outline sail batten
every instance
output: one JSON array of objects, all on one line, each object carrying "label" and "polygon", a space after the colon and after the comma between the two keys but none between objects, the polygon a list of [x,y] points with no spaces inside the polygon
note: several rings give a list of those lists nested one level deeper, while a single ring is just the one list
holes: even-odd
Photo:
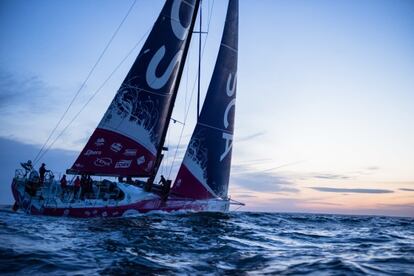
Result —
[{"label": "sail batten", "polygon": [[160,155],[171,114],[171,109],[174,103],[193,29],[199,0],[167,0],[144,45],[105,114],[71,169],[75,173],[85,173],[99,175],[128,176],[152,176],[156,167],[156,162]]}]

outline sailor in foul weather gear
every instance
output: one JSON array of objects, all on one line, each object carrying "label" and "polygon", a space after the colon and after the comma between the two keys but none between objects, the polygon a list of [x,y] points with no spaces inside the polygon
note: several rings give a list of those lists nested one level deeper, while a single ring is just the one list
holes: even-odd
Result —
[{"label": "sailor in foul weather gear", "polygon": [[48,172],[51,170],[47,170],[46,167],[45,163],[42,163],[41,167],[39,168],[39,172],[40,184],[43,184],[44,180],[44,179],[46,172]]},{"label": "sailor in foul weather gear", "polygon": [[164,176],[162,174],[161,177],[159,184],[161,185],[161,198],[163,201],[167,200],[168,197],[170,192],[171,186],[171,180],[166,180]]},{"label": "sailor in foul weather gear", "polygon": [[164,185],[166,182],[167,181],[163,175],[161,175],[161,178],[159,183],[160,185]]},{"label": "sailor in foul weather gear", "polygon": [[81,183],[79,176],[77,176],[74,182],[74,196],[75,198],[80,189]]},{"label": "sailor in foul weather gear", "polygon": [[60,181],[61,189],[61,197],[63,198],[64,195],[67,189],[67,182],[66,175],[64,174],[61,179]]}]

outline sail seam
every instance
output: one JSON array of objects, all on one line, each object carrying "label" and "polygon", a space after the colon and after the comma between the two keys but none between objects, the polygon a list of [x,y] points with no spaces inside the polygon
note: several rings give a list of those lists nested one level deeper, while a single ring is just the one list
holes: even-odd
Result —
[{"label": "sail seam", "polygon": [[188,5],[194,8],[196,6],[194,5],[193,5],[187,1],[183,0],[182,2],[183,2]]},{"label": "sail seam", "polygon": [[144,92],[155,95],[160,96],[167,96],[172,95],[171,91],[170,93],[158,93],[143,89],[144,88],[137,88],[141,91],[138,92]]},{"label": "sail seam", "polygon": [[221,42],[221,46],[223,46],[235,52],[236,53],[238,53],[238,50],[226,44],[222,43]]},{"label": "sail seam", "polygon": [[226,132],[227,133],[232,134],[232,132],[231,131],[219,128],[206,124],[198,122],[197,124],[213,129],[220,131]]}]

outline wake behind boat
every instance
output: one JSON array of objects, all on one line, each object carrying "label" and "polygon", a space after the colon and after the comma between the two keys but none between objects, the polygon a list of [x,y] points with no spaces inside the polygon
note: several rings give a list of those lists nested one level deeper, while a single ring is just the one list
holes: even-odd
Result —
[{"label": "wake behind boat", "polygon": [[[238,0],[229,0],[228,8],[220,47],[215,67],[202,109],[174,183],[171,188],[172,181],[162,178],[159,185],[154,183],[166,149],[164,144],[197,16],[201,0],[167,0],[143,47],[105,114],[67,174],[82,176],[82,185],[69,188],[61,186],[59,181],[49,172],[40,178],[31,168],[25,170],[17,169],[12,185],[13,194],[16,201],[15,208],[20,208],[31,214],[82,217],[114,217],[157,210],[166,211],[186,210],[203,211],[228,211],[231,201],[228,194],[234,127],[237,69],[238,33]],[[117,177],[126,181],[92,180],[97,177]]]}]

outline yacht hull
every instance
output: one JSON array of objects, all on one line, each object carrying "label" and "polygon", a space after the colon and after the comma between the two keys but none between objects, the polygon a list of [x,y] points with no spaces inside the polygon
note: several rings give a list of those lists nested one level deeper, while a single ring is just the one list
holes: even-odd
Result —
[{"label": "yacht hull", "polygon": [[81,218],[102,217],[126,217],[154,211],[169,212],[179,211],[183,210],[187,211],[226,212],[229,208],[229,201],[221,199],[213,199],[195,200],[171,196],[164,200],[160,196],[153,193],[145,192],[142,188],[122,183],[117,184],[120,189],[125,193],[125,198],[119,201],[111,200],[96,200],[92,199],[63,201],[59,195],[61,191],[55,192],[54,188],[58,187],[57,183],[44,188],[39,195],[34,197],[29,195],[25,190],[24,185],[13,179],[12,187],[13,195],[16,201],[15,206],[29,214],[38,215],[75,217]]}]

